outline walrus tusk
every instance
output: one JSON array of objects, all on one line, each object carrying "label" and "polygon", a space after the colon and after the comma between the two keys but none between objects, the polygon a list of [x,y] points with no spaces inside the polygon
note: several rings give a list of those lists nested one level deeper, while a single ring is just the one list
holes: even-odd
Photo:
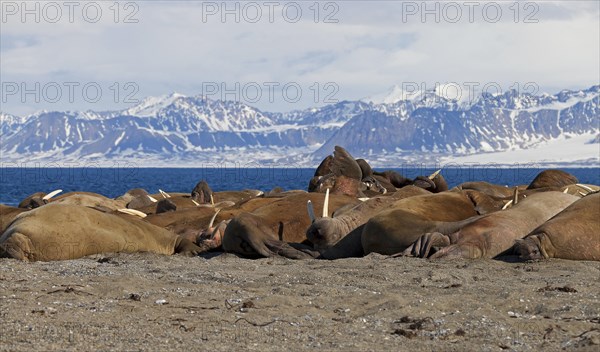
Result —
[{"label": "walrus tusk", "polygon": [[580,191],[578,193],[583,197],[584,197],[588,194],[590,193],[584,193]]},{"label": "walrus tusk", "polygon": [[200,206],[200,204],[194,200],[192,198],[191,200],[196,206]]},{"label": "walrus tusk", "polygon": [[314,208],[312,203],[311,200],[308,200],[307,203],[307,209],[309,217],[311,221],[311,223],[314,223],[316,221],[316,217],[314,213]]},{"label": "walrus tusk", "polygon": [[119,212],[131,215],[141,217],[139,218],[144,218],[148,215],[140,211],[133,209],[118,209]]},{"label": "walrus tusk", "polygon": [[442,170],[440,169],[438,170],[430,175],[430,176],[427,177],[431,180],[433,180]]},{"label": "walrus tusk", "polygon": [[323,212],[322,217],[327,219],[328,215],[329,195],[329,188],[326,189],[326,190],[324,202],[323,208]]},{"label": "walrus tusk", "polygon": [[591,188],[582,184],[575,184],[578,186],[582,188],[587,191],[589,192],[587,193],[593,192],[595,191]]},{"label": "walrus tusk", "polygon": [[60,189],[54,190],[56,191],[51,192],[42,198],[42,200],[49,200],[56,195],[62,192],[64,190]]},{"label": "walrus tusk", "polygon": [[208,229],[212,228],[214,224],[214,220],[215,221],[217,216],[221,210],[222,209],[217,209],[217,210],[211,219],[208,226]]},{"label": "walrus tusk", "polygon": [[210,199],[211,205],[212,205],[216,204],[214,202],[214,198],[212,192],[210,195]]},{"label": "walrus tusk", "polygon": [[160,189],[159,188],[159,192],[163,197],[163,198],[167,199],[165,198],[171,198],[171,196],[167,193],[163,191]]},{"label": "walrus tusk", "polygon": [[361,198],[358,198],[359,201],[364,202],[370,199],[371,198],[365,197]]},{"label": "walrus tusk", "polygon": [[158,202],[156,199],[148,195],[146,196],[153,202]]},{"label": "walrus tusk", "polygon": [[513,201],[514,200],[511,200],[507,202],[502,208],[502,210],[504,210],[508,208],[508,207],[512,205]]},{"label": "walrus tusk", "polygon": [[568,187],[563,191],[563,193],[567,194],[569,189]]},{"label": "walrus tusk", "polygon": [[513,203],[514,205],[518,204],[518,187],[515,187],[514,193],[513,196]]}]

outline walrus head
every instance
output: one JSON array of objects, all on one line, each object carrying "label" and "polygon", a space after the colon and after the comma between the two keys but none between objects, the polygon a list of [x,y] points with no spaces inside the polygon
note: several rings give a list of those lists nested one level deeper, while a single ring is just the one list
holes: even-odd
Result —
[{"label": "walrus head", "polygon": [[324,163],[329,165],[329,173],[323,176],[317,175],[317,173],[322,173],[322,170],[315,173],[316,176],[311,179],[308,188],[309,192],[324,192],[328,189],[335,194],[344,194],[355,197],[362,196],[361,188],[362,172],[361,168],[355,159],[343,148],[339,146],[335,146],[333,156],[330,161],[324,162],[318,167],[321,168]]},{"label": "walrus head", "polygon": [[177,207],[175,203],[171,200],[167,198],[161,200],[156,203],[156,209],[155,213],[158,214],[171,211],[176,211]]},{"label": "walrus head", "polygon": [[37,208],[46,204],[50,201],[52,197],[62,192],[63,190],[59,189],[54,191],[47,194],[43,192],[38,192],[33,194],[26,198],[20,203],[19,202],[18,208],[29,209],[33,209]]},{"label": "walrus head", "polygon": [[328,217],[329,189],[327,189],[325,196],[322,217],[317,219],[314,213],[312,202],[309,200],[307,203],[308,215],[311,220],[311,224],[306,232],[307,239],[313,244],[315,249],[319,250],[328,248],[332,246],[340,240],[345,235],[344,231],[339,228],[337,221],[334,219]]},{"label": "walrus head", "polygon": [[441,174],[441,170],[439,170],[426,177],[424,176],[418,176],[414,179],[413,184],[418,187],[425,189],[433,193],[437,193],[442,192],[448,190],[448,186],[445,180]]},{"label": "walrus head", "polygon": [[206,203],[214,204],[213,192],[206,181],[202,180],[195,186],[191,193],[192,200],[200,204],[208,204]]},{"label": "walrus head", "polygon": [[525,260],[539,260],[544,259],[547,257],[542,248],[540,238],[536,235],[532,235],[525,238],[516,240],[514,247],[514,251],[519,255],[520,259]]},{"label": "walrus head", "polygon": [[38,192],[29,196],[23,200],[18,204],[18,208],[29,209],[33,209],[41,206],[46,204],[47,203],[43,201],[43,197],[47,194],[43,192]]},{"label": "walrus head", "polygon": [[201,247],[207,250],[215,249],[222,246],[222,238],[228,225],[231,220],[224,220],[215,226],[214,224],[217,216],[221,209],[217,209],[210,221],[207,228],[201,231],[198,235],[195,242]]}]

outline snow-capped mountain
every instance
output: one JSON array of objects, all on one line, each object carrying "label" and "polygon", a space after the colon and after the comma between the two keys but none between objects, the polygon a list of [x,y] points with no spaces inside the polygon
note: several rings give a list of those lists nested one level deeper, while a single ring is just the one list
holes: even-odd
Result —
[{"label": "snow-capped mountain", "polygon": [[[379,100],[345,101],[321,107],[283,113],[265,112],[240,102],[213,100],[200,96],[188,97],[175,93],[159,97],[147,98],[137,105],[122,111],[102,112],[41,112],[24,118],[2,113],[1,148],[3,162],[86,161],[130,160],[142,165],[155,166],[196,165],[200,162],[237,161],[267,163],[277,162],[313,165],[332,152],[334,145],[342,145],[356,156],[366,157],[376,165],[392,166],[402,161],[416,160],[431,163],[441,160],[489,153],[529,149],[570,138],[570,149],[579,136],[586,139],[579,148],[587,154],[579,157],[570,156],[560,162],[600,163],[600,147],[598,143],[600,108],[600,85],[578,91],[564,90],[554,95],[534,95],[509,91],[503,94],[484,94],[467,103],[441,96],[438,91],[427,91],[409,95],[397,90]],[[555,155],[541,155],[550,163]]]},{"label": "snow-capped mountain", "polygon": [[18,130],[26,121],[28,117],[21,117],[13,115],[0,112],[0,136],[4,137],[10,135]]}]

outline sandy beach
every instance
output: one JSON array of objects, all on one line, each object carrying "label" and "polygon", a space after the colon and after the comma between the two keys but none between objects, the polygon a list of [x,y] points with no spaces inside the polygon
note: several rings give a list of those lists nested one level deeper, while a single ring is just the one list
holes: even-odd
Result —
[{"label": "sandy beach", "polygon": [[315,260],[295,261],[281,258],[243,259],[230,254],[210,253],[202,257],[166,256],[141,253],[131,254],[100,255],[69,261],[28,263],[10,259],[0,259],[0,351],[56,350],[133,351],[184,350],[324,350],[500,351],[572,350],[598,351],[600,341],[600,263],[557,260],[534,262],[516,262],[493,260],[431,261],[413,258],[390,258],[379,255],[333,261]]}]

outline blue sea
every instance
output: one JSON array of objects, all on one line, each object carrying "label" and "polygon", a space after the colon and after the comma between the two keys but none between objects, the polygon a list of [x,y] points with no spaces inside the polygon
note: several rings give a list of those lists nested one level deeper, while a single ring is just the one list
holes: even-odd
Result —
[{"label": "blue sea", "polygon": [[[189,193],[199,180],[206,180],[214,191],[252,189],[268,191],[278,186],[286,190],[295,189],[306,189],[309,181],[314,172],[314,168],[0,168],[0,204],[17,205],[22,199],[35,192],[50,192],[56,189],[61,189],[65,192],[74,191],[83,191],[99,193],[112,198],[123,194],[128,190],[134,188],[143,188],[152,194],[161,189],[168,192],[182,192]],[[443,168],[442,173],[451,187],[463,182],[480,180],[503,185],[528,184],[543,169],[523,168],[466,168]],[[600,185],[600,168],[561,168],[577,177],[581,183]],[[419,175],[428,175],[436,170],[425,168],[392,169],[407,177],[413,178]]]}]

